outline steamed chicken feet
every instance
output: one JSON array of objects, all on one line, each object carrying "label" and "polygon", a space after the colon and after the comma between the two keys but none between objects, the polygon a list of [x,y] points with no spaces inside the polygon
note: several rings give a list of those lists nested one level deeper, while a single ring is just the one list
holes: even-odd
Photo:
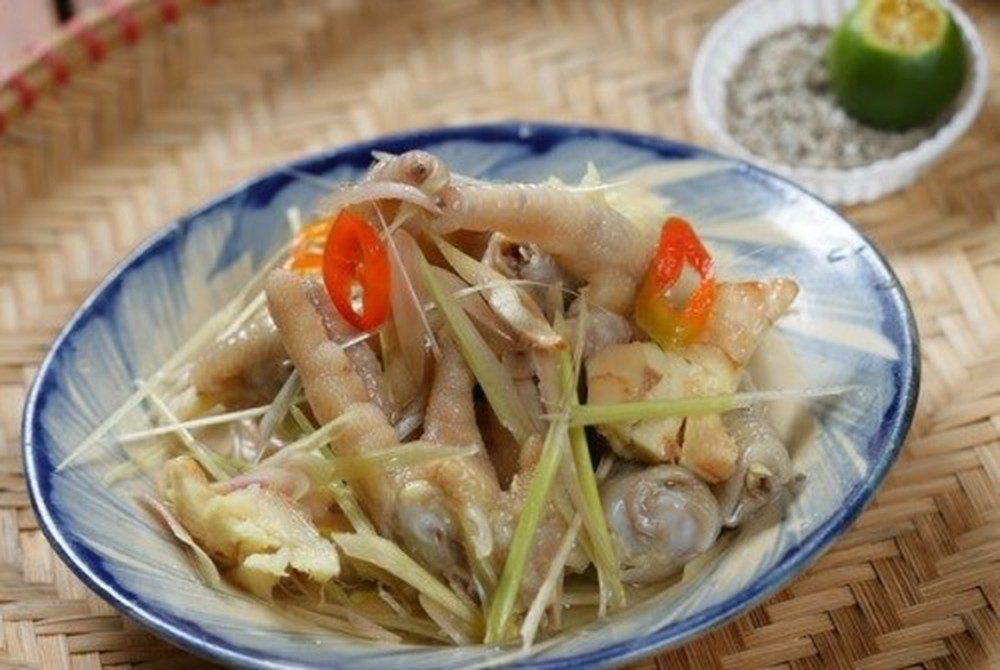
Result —
[{"label": "steamed chicken feet", "polygon": [[[733,438],[740,452],[735,471],[731,478],[714,488],[720,504],[724,525],[734,527],[746,520],[761,508],[775,500],[785,492],[796,478],[788,451],[768,421],[763,407],[755,405],[723,414],[723,423]],[[742,385],[745,390],[754,390],[747,377]]]},{"label": "steamed chicken feet", "polygon": [[[397,443],[394,430],[380,410],[369,401],[364,386],[341,347],[328,339],[321,319],[310,298],[307,283],[290,271],[275,270],[267,280],[266,287],[269,308],[292,360],[300,374],[307,399],[318,421],[325,424],[341,417],[348,418],[333,445],[336,455],[359,455],[387,448]],[[452,518],[443,492],[414,468],[404,467],[373,472],[356,481],[359,497],[381,533],[391,537],[398,537],[422,562],[444,574],[460,571],[464,562],[461,550],[461,535]]]},{"label": "steamed chicken feet", "polygon": [[[466,364],[448,332],[443,329],[437,333],[443,354],[436,366],[425,418],[424,440],[459,446],[474,444],[480,450],[472,456],[448,459],[427,466],[433,473],[431,477],[453,501],[456,518],[465,530],[474,555],[469,559],[489,566],[492,573],[498,573],[502,566],[537,458],[538,449],[530,445],[517,452],[520,462],[507,490],[501,491],[493,465],[486,453],[476,419],[473,393],[475,382]],[[545,576],[548,561],[568,526],[553,505],[544,514],[534,541],[522,585],[522,599],[529,600]],[[587,564],[577,548],[570,557],[569,565],[580,572]]]},{"label": "steamed chicken feet", "polygon": [[601,488],[602,498],[608,523],[623,572],[623,578],[628,582],[646,583],[665,578],[714,544],[721,530],[721,518],[718,504],[707,486],[691,472],[680,466],[665,465],[643,468],[620,463]]},{"label": "steamed chicken feet", "polygon": [[473,395],[474,380],[452,339],[445,329],[440,329],[437,336],[442,355],[435,367],[433,381],[425,414],[423,440],[454,446],[475,446],[476,453],[466,457],[446,459],[425,466],[429,476],[445,493],[474,555],[469,560],[488,560],[494,549],[493,530],[489,522],[499,501],[501,490],[492,464],[487,454],[477,425]]},{"label": "steamed chicken feet", "polygon": [[251,321],[231,335],[209,346],[196,358],[191,374],[192,385],[199,394],[222,398],[229,403],[240,404],[253,404],[273,397],[291,372],[291,366],[276,327],[270,316],[265,313]]},{"label": "steamed chicken feet", "polygon": [[[730,397],[753,388],[746,369],[769,328],[788,310],[799,289],[792,279],[721,282],[710,251],[689,222],[664,215],[661,200],[622,184],[602,185],[592,166],[578,188],[553,179],[539,185],[493,184],[453,174],[441,159],[423,151],[379,155],[364,178],[331,192],[325,212],[295,231],[286,267],[267,274],[263,295],[237,297],[231,312],[253,316],[222,330],[185,371],[161,386],[167,408],[196,398],[195,409],[132,440],[155,437],[171,450],[193,449],[205,471],[187,455],[165,463],[157,510],[215,585],[219,570],[251,594],[295,605],[336,629],[378,636],[504,644],[515,630],[526,644],[581,617],[629,604],[628,584],[646,585],[669,577],[718,542],[719,535],[795,489],[796,478],[788,453],[758,405],[713,415],[718,409],[792,393]],[[214,412],[218,404],[255,407],[247,412]],[[246,450],[268,436],[266,449]]]},{"label": "steamed chicken feet", "polygon": [[583,194],[552,186],[517,184],[453,184],[439,191],[442,214],[430,222],[435,232],[442,233],[465,230],[498,232],[517,242],[535,244],[555,259],[564,270],[577,279],[590,285],[592,303],[623,315],[630,310],[636,288],[645,273],[655,246],[655,232],[639,227],[602,201]]}]

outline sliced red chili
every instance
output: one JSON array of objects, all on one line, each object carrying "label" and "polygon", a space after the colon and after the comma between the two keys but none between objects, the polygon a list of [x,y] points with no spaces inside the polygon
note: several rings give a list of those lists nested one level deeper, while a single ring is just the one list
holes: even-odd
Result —
[{"label": "sliced red chili", "polygon": [[[326,289],[338,311],[345,320],[356,328],[363,331],[372,330],[384,322],[389,313],[390,265],[386,249],[375,230],[364,220],[344,209],[339,214],[330,229],[323,252],[323,278]],[[355,309],[356,299],[360,291],[360,310]]]},{"label": "sliced red chili", "polygon": [[[716,290],[711,256],[688,222],[678,217],[671,217],[663,225],[656,255],[639,290],[636,302],[636,321],[657,343],[666,348],[683,346],[695,340],[704,328],[714,302]],[[699,285],[682,308],[674,307],[669,300],[671,288],[677,283],[686,263],[702,278]]]}]

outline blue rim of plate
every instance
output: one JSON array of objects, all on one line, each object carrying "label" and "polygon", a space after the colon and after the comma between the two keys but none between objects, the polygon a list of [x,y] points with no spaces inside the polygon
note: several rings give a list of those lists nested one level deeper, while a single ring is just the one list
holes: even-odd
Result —
[{"label": "blue rim of plate", "polygon": [[38,469],[36,411],[53,358],[82,319],[90,314],[109,288],[119,282],[127,269],[153,254],[196,217],[255,187],[259,188],[288,168],[308,172],[310,166],[325,164],[348,164],[357,167],[367,167],[372,150],[402,151],[444,141],[466,139],[525,143],[539,153],[567,139],[599,139],[652,151],[661,158],[688,158],[695,156],[731,161],[747,174],[762,179],[784,191],[806,197],[831,212],[873,255],[872,263],[894,287],[892,301],[902,318],[902,360],[910,359],[901,381],[904,393],[895,401],[904,403],[893,426],[880,426],[884,448],[864,484],[852,491],[839,510],[799,546],[750,587],[692,617],[676,624],[583,654],[552,659],[516,661],[511,667],[566,668],[623,663],[677,646],[741,614],[777,591],[814,561],[863,512],[898,455],[913,419],[920,384],[921,362],[916,322],[907,296],[886,258],[859,228],[817,196],[782,177],[748,163],[681,142],[610,128],[536,122],[504,122],[500,123],[427,128],[383,136],[308,155],[244,181],[152,234],[109,272],[75,312],[54,341],[36,373],[22,416],[22,450],[30,500],[43,532],[62,561],[92,590],[122,613],[169,641],[205,658],[241,667],[268,668],[307,667],[288,664],[287,659],[265,658],[237,649],[191,622],[184,622],[156,608],[154,603],[137,603],[99,562],[93,552],[70,541],[63,533],[50,508],[49,470],[44,481]]}]

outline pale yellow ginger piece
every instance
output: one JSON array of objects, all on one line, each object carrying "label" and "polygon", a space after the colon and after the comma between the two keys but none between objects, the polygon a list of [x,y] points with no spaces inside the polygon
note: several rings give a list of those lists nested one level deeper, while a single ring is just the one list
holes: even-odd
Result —
[{"label": "pale yellow ginger piece", "polygon": [[182,456],[171,460],[165,466],[161,487],[163,497],[172,508],[178,520],[197,542],[217,561],[232,568],[231,575],[238,583],[259,597],[269,599],[277,583],[294,572],[320,585],[339,574],[340,564],[335,546],[321,536],[305,515],[291,505],[285,498],[256,486],[249,487],[223,494],[212,490],[201,468],[190,457]]},{"label": "pale yellow ginger piece", "polygon": [[[587,360],[588,404],[619,403],[653,399],[719,395],[733,393],[738,387],[738,368],[725,353],[711,345],[693,345],[680,350],[665,351],[651,342],[634,342],[628,344],[609,346]],[[723,426],[718,414],[696,417],[672,417],[602,425],[597,428],[609,441],[615,452],[626,458],[651,463],[681,463],[710,483],[723,481],[732,474],[738,454],[737,447]]]}]

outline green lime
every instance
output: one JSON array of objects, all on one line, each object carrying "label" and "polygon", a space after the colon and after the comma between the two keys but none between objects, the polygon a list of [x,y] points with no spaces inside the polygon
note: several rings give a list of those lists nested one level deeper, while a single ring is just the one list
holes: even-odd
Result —
[{"label": "green lime", "polygon": [[935,0],[862,0],[844,19],[833,35],[828,54],[828,66],[833,92],[844,109],[863,123],[886,130],[902,130],[931,122],[956,98],[962,86],[966,70],[966,55],[961,35],[951,15]]}]

